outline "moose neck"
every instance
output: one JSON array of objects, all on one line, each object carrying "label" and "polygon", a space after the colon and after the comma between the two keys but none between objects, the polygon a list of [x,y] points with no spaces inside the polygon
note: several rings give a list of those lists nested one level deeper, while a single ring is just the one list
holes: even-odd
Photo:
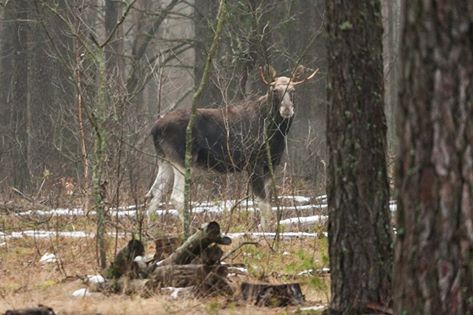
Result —
[{"label": "moose neck", "polygon": [[[269,95],[266,95],[260,99],[260,117],[264,130],[262,130],[264,134],[264,143],[269,144],[270,153],[273,166],[275,166],[279,164],[282,158],[285,147],[285,138],[289,131],[293,118],[284,119],[279,113],[279,106],[274,106],[273,101]],[[263,152],[267,149],[264,147]]]},{"label": "moose neck", "polygon": [[279,106],[273,104],[273,100],[270,94],[268,94],[263,98],[261,98],[262,105],[261,108],[262,109],[261,116],[264,121],[265,131],[270,141],[276,138],[284,138],[288,133],[293,121],[293,117],[289,118],[284,118],[280,115],[279,110]]}]

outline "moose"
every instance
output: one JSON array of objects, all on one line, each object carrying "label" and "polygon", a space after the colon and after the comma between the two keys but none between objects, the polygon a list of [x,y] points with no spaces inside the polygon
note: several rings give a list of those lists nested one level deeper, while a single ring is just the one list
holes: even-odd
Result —
[{"label": "moose", "polygon": [[[219,173],[248,172],[249,183],[261,213],[260,226],[265,230],[271,210],[270,193],[271,168],[276,167],[281,161],[285,147],[285,139],[292,125],[295,109],[295,86],[312,79],[319,69],[307,76],[303,66],[298,66],[291,77],[276,76],[276,71],[271,66],[260,68],[261,81],[267,86],[267,93],[259,98],[236,105],[217,108],[198,108],[192,132],[192,172],[197,170],[212,171]],[[158,174],[145,198],[150,199],[148,214],[156,210],[165,192],[173,182],[170,201],[177,207],[181,217],[184,207],[184,160],[186,148],[186,130],[191,114],[191,109],[182,109],[167,113],[156,121],[151,132],[158,158]]]}]

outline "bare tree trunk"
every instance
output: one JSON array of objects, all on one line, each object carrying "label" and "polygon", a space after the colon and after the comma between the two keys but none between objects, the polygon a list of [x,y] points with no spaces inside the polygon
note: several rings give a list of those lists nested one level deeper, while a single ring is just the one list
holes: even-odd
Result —
[{"label": "bare tree trunk", "polygon": [[[194,19],[195,43],[194,45],[195,55],[194,78],[196,87],[203,74],[205,66],[209,47],[210,47],[213,36],[212,35],[212,29],[209,25],[215,24],[215,18],[217,15],[218,5],[218,1],[199,0],[195,0],[194,12],[193,21]],[[211,107],[215,107],[215,105],[222,105],[222,98],[218,88],[214,82],[209,82],[206,88],[202,93],[200,101],[202,106]]]},{"label": "bare tree trunk", "polygon": [[53,130],[51,114],[58,109],[54,107],[54,95],[53,90],[54,86],[51,81],[45,78],[52,78],[54,66],[49,48],[49,42],[41,23],[47,24],[51,20],[48,14],[36,6],[30,4],[30,28],[31,37],[29,41],[30,61],[28,80],[29,97],[28,126],[28,167],[35,178],[41,178],[45,169],[52,171],[59,160],[55,155],[55,149],[51,144],[53,141]]},{"label": "bare tree trunk", "polygon": [[400,152],[398,190],[398,233],[396,253],[394,286],[396,290],[394,308],[396,314],[473,314],[473,87],[473,49],[472,32],[473,2],[469,0],[443,2],[430,0],[421,2],[406,1],[403,41],[401,52],[403,68],[400,101]]},{"label": "bare tree trunk", "polygon": [[328,227],[332,301],[330,307],[330,314],[356,314],[369,310],[371,304],[387,306],[391,299],[392,246],[392,239],[388,208],[389,196],[386,167],[386,124],[383,105],[382,27],[380,1],[345,1],[341,2],[327,1],[328,61],[328,95],[327,136],[329,159],[327,189],[328,197],[329,219]]},{"label": "bare tree trunk", "polygon": [[[16,36],[15,23],[2,23],[0,47],[0,133],[0,162],[2,166],[0,169],[0,176],[3,178],[9,178],[12,174],[12,163],[11,152],[13,144],[13,136],[11,130],[11,95],[13,88],[12,75],[14,70],[14,65],[12,61],[14,53],[13,42],[13,36]],[[15,8],[13,2],[9,2],[2,11],[2,19],[11,21],[15,19]]]},{"label": "bare tree trunk", "polygon": [[15,14],[14,28],[13,43],[13,72],[11,96],[11,108],[12,116],[10,122],[10,129],[13,139],[12,153],[13,171],[13,185],[20,189],[25,189],[30,183],[30,172],[28,168],[28,126],[27,122],[28,118],[28,53],[27,49],[28,35],[27,25],[28,15],[28,0],[17,0],[8,5],[14,6]]},{"label": "bare tree trunk", "polygon": [[106,34],[107,34],[112,36],[110,41],[105,48],[105,57],[107,69],[107,77],[112,80],[108,80],[114,83],[116,89],[117,89],[116,93],[123,94],[125,87],[125,65],[124,56],[123,29],[122,24],[118,25],[120,19],[122,15],[122,3],[114,0],[106,0],[105,25]]},{"label": "bare tree trunk", "polygon": [[97,101],[94,109],[89,109],[93,111],[90,121],[94,130],[94,158],[92,168],[92,187],[95,204],[97,227],[96,239],[98,252],[99,264],[102,269],[106,269],[106,254],[105,231],[105,221],[106,217],[105,210],[105,201],[106,185],[103,179],[106,163],[107,134],[105,129],[105,125],[107,104],[107,84],[104,48],[97,48],[96,55],[98,83],[97,97]]}]

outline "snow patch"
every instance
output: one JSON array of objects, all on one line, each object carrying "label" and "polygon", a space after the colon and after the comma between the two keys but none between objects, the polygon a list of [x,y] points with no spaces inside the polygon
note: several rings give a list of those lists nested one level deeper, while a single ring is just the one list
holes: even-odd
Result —
[{"label": "snow patch", "polygon": [[284,195],[277,198],[282,199],[284,199],[293,200],[298,203],[308,203],[311,199],[311,197],[302,196],[296,195]]},{"label": "snow patch", "polygon": [[49,263],[53,263],[57,261],[56,255],[52,253],[46,253],[40,258],[39,262],[44,264]]},{"label": "snow patch", "polygon": [[301,306],[300,311],[317,311],[322,310],[328,307],[328,305],[318,305],[314,306],[302,307]]},{"label": "snow patch", "polygon": [[[236,206],[241,210],[252,211],[260,211],[252,200],[245,200],[241,201],[235,200],[222,200],[224,201],[209,202],[193,203],[192,213],[222,213],[227,210],[231,209]],[[96,215],[96,211],[90,211],[87,213],[81,208],[55,208],[57,209],[45,210],[30,210],[19,212],[15,215],[22,216],[65,216],[69,217],[91,215]],[[315,198],[320,204],[307,204],[311,199],[310,197],[300,196],[280,196],[279,199],[290,199],[304,205],[286,206],[280,206],[279,209],[285,211],[291,211],[296,210],[301,211],[306,210],[323,209],[327,207],[326,203],[326,199],[317,199],[325,196],[317,197]],[[137,209],[144,205],[130,205],[116,208],[110,208],[108,211],[110,216],[121,217],[133,217],[137,215]],[[168,215],[178,216],[178,210],[173,208],[171,209],[158,209],[152,212],[159,216]],[[279,207],[272,207],[272,211],[277,211]]]},{"label": "snow patch", "polygon": [[186,296],[191,292],[194,287],[192,286],[190,287],[169,287],[161,288],[160,292],[163,294],[168,294],[171,298],[175,300]]},{"label": "snow patch", "polygon": [[310,224],[323,223],[327,222],[328,218],[328,216],[324,215],[314,215],[316,216],[301,217],[297,217],[285,219],[280,221],[281,226],[282,225],[303,224]]},{"label": "snow patch", "polygon": [[72,296],[78,298],[82,297],[91,296],[91,292],[86,288],[82,288],[77,290],[72,293]]},{"label": "snow patch", "polygon": [[96,275],[87,275],[87,282],[90,283],[98,284],[106,282],[103,276],[99,274]]},{"label": "snow patch", "polygon": [[48,238],[57,236],[64,237],[81,238],[94,236],[83,231],[68,231],[70,232],[59,231],[27,230],[24,231],[16,232],[12,232],[11,234],[6,237],[9,238],[21,238],[25,237],[44,238]]},{"label": "snow patch", "polygon": [[[236,239],[244,237],[255,238],[274,238],[277,234],[274,232],[239,232],[235,233],[229,233],[225,235],[233,239]],[[316,238],[322,235],[323,236],[328,237],[328,232],[318,233],[296,232],[283,232],[278,234],[282,240],[283,239],[306,238]]]},{"label": "snow patch", "polygon": [[315,269],[310,269],[304,270],[298,273],[297,275],[300,276],[311,276],[315,274],[323,274],[328,273],[330,272],[330,268],[326,267],[322,267],[324,268],[313,270]]},{"label": "snow patch", "polygon": [[[27,237],[40,238],[66,237],[75,238],[90,238],[95,237],[95,233],[93,233],[82,231],[59,231],[37,230],[26,230],[24,231],[15,231],[8,235],[3,236],[6,239],[15,239]],[[128,234],[121,232],[118,233],[118,237],[123,238]],[[116,236],[116,232],[110,232],[106,235]]]}]

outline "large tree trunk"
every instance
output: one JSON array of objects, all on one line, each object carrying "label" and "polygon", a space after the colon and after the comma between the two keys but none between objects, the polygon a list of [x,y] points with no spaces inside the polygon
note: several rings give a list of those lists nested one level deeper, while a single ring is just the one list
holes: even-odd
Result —
[{"label": "large tree trunk", "polygon": [[398,188],[398,235],[396,247],[395,284],[395,314],[473,314],[473,129],[472,125],[473,111],[473,51],[472,30],[473,2],[469,0],[445,2],[431,1],[406,1],[404,30],[401,54],[403,67],[400,106],[400,135],[401,139]]},{"label": "large tree trunk", "polygon": [[370,303],[387,305],[391,298],[392,243],[388,206],[389,192],[387,179],[385,155],[386,147],[386,124],[383,109],[383,79],[381,10],[379,1],[345,1],[341,2],[327,1],[328,59],[328,103],[327,128],[329,160],[327,188],[329,213],[329,249],[331,272],[331,285],[332,299],[330,308],[333,313],[346,314],[355,314],[367,309]]}]

